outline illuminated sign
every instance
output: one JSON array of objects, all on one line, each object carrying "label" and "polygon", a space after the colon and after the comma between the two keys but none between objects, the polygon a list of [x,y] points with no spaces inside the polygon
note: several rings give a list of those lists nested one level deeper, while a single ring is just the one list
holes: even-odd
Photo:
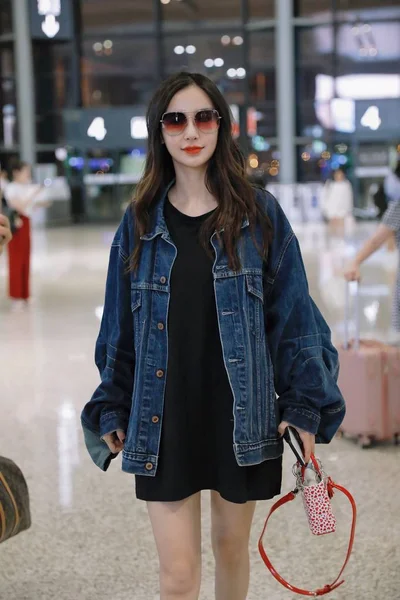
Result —
[{"label": "illuminated sign", "polygon": [[374,131],[378,130],[382,122],[380,117],[379,108],[374,105],[369,107],[368,107],[361,119],[360,122],[363,127],[368,127]]},{"label": "illuminated sign", "polygon": [[68,40],[72,39],[73,33],[73,20],[71,0],[30,0],[31,26],[32,37],[35,39],[44,39],[51,40],[56,39]]},{"label": "illuminated sign", "polygon": [[109,149],[122,148],[146,148],[148,135],[145,115],[146,111],[146,106],[135,106],[133,107],[111,107],[67,110],[63,111],[64,129],[64,143],[81,148],[90,148],[101,147]]}]

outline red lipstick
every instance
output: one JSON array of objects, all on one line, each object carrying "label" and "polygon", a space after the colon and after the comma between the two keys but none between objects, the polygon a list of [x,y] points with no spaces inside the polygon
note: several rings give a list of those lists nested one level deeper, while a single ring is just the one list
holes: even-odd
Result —
[{"label": "red lipstick", "polygon": [[191,146],[183,149],[187,154],[194,155],[198,154],[203,148],[198,146]]}]

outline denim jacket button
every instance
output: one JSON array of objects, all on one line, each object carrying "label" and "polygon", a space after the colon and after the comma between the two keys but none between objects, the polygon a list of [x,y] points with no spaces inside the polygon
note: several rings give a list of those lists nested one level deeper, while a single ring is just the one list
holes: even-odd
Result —
[{"label": "denim jacket button", "polygon": [[156,375],[158,378],[162,378],[164,375],[164,371],[160,369],[158,371],[157,369]]},{"label": "denim jacket button", "polygon": [[153,469],[153,467],[152,463],[146,463],[145,467],[147,471],[148,470],[149,471]]},{"label": "denim jacket button", "polygon": [[160,322],[157,326],[160,331],[164,330],[164,324]]},{"label": "denim jacket button", "polygon": [[157,416],[153,416],[152,419],[152,423],[157,424],[159,421],[159,417]]},{"label": "denim jacket button", "polygon": [[162,276],[160,279],[160,283],[163,284],[165,284],[167,280],[165,276]]}]

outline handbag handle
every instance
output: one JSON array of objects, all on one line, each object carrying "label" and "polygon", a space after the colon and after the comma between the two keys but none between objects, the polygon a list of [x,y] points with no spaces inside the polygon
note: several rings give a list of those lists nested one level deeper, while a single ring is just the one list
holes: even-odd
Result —
[{"label": "handbag handle", "polygon": [[344,332],[344,341],[343,345],[344,349],[349,349],[350,345],[349,337],[350,309],[350,287],[351,283],[355,286],[356,293],[355,294],[355,303],[354,307],[355,317],[355,336],[354,347],[357,352],[360,346],[360,297],[359,282],[355,281],[357,282],[346,282],[345,305],[345,316],[344,323],[345,327]]},{"label": "handbag handle", "polygon": [[[285,580],[274,568],[264,548],[263,540],[269,520],[273,513],[279,508],[285,504],[295,499],[297,494],[297,490],[290,492],[275,503],[272,507],[267,517],[259,540],[258,547],[260,554],[265,564],[276,580],[289,590],[300,595],[315,597],[324,595],[329,593],[343,584],[344,580],[339,581],[348,563],[352,550],[354,541],[356,524],[357,510],[355,500],[349,491],[345,488],[335,483],[328,477],[328,494],[332,498],[334,489],[336,489],[344,494],[350,502],[352,509],[352,523],[349,542],[346,557],[343,565],[337,577],[332,583],[325,586],[314,591],[305,590],[292,585]],[[313,454],[311,458],[314,466],[318,464]]]}]

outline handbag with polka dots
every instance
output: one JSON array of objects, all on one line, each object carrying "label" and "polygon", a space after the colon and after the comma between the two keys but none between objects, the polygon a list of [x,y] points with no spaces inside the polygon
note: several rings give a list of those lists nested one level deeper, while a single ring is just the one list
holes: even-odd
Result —
[{"label": "handbag with polka dots", "polygon": [[[264,562],[271,573],[283,586],[295,593],[308,596],[322,596],[332,591],[342,585],[344,581],[341,577],[349,560],[353,545],[355,533],[357,509],[354,499],[350,492],[345,488],[333,482],[333,480],[324,473],[321,462],[312,454],[310,464],[306,467],[298,461],[292,470],[296,478],[296,485],[295,489],[275,503],[270,511],[261,534],[258,545],[260,554]],[[264,539],[269,519],[276,510],[288,502],[292,501],[300,494],[302,498],[310,529],[313,534],[318,536],[335,532],[336,526],[336,519],[332,510],[331,500],[336,490],[344,494],[351,504],[353,516],[349,542],[345,561],[338,576],[333,582],[313,591],[305,590],[290,584],[278,573],[271,563],[264,546]]]}]

